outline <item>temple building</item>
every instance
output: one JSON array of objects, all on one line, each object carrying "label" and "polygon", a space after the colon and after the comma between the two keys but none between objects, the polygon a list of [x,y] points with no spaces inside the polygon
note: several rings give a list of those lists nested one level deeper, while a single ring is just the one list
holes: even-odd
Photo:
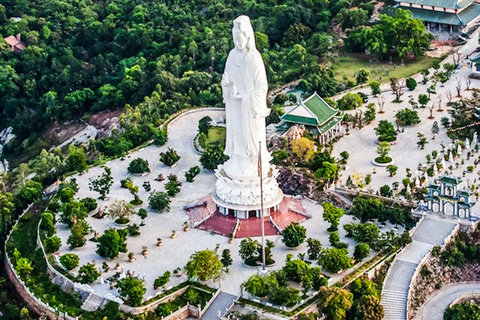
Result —
[{"label": "temple building", "polygon": [[281,117],[281,122],[276,126],[277,130],[286,132],[293,126],[304,126],[307,131],[315,137],[323,144],[342,134],[342,127],[341,123],[343,116],[339,110],[333,108],[315,92],[305,100],[300,102],[294,107]]},{"label": "temple building", "polygon": [[471,201],[471,192],[466,190],[458,190],[458,186],[462,181],[461,179],[456,177],[443,176],[438,179],[438,183],[427,185],[428,193],[426,198],[428,210],[437,213],[441,213],[445,215],[451,215],[455,217],[472,219],[471,209],[475,204],[475,202]]},{"label": "temple building", "polygon": [[448,32],[451,34],[455,32],[465,32],[479,20],[480,16],[480,4],[473,0],[396,0],[400,8],[410,10],[413,14],[414,18],[417,18],[423,21],[428,31],[435,32]]},{"label": "temple building", "polygon": [[480,53],[479,53],[474,56],[470,58],[470,59],[472,66],[472,74],[476,79],[480,78]]}]

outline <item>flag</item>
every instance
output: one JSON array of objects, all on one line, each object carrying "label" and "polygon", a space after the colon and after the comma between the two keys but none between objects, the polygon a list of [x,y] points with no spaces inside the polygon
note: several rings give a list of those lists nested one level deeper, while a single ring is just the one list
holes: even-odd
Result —
[{"label": "flag", "polygon": [[259,178],[260,177],[262,177],[262,171],[261,154],[261,142],[259,142],[259,147],[258,158],[257,169]]}]

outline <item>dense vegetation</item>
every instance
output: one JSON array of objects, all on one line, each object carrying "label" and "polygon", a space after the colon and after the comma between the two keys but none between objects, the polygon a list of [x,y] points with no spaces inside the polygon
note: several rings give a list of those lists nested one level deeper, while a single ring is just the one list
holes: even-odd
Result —
[{"label": "dense vegetation", "polygon": [[[327,52],[341,47],[330,27],[332,21],[339,21],[343,28],[357,28],[364,25],[369,27],[357,29],[349,36],[350,49],[361,50],[357,43],[365,30],[375,30],[375,34],[386,33],[379,47],[383,56],[406,56],[421,55],[428,45],[423,26],[404,11],[391,15],[381,15],[380,20],[370,27],[369,16],[373,11],[373,4],[362,1],[291,0],[253,1],[182,1],[138,2],[133,0],[93,1],[59,1],[21,2],[8,0],[0,6],[0,38],[20,34],[28,47],[18,54],[11,52],[4,41],[0,41],[0,107],[3,112],[3,126],[12,125],[17,136],[5,151],[10,154],[26,149],[36,153],[50,145],[42,139],[42,129],[53,121],[75,118],[107,109],[126,108],[120,124],[128,129],[126,133],[116,133],[117,141],[105,140],[96,144],[97,150],[108,155],[118,155],[148,139],[166,140],[156,127],[165,117],[183,108],[205,105],[221,105],[220,77],[228,51],[232,48],[231,37],[231,21],[241,13],[251,16],[256,33],[257,46],[264,58],[270,85],[274,87],[302,78],[300,88],[326,96],[332,95],[346,86],[334,81],[332,71],[319,65],[319,59],[324,58]],[[405,37],[413,36],[419,41],[405,43]],[[17,23],[9,17],[23,17]],[[388,37],[398,33],[400,37]],[[366,43],[371,48],[377,45]]]}]

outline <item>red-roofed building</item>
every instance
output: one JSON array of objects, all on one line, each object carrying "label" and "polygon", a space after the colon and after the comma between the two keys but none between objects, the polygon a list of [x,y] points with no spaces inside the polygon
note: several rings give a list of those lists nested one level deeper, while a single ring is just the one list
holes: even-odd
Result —
[{"label": "red-roofed building", "polygon": [[19,33],[17,36],[10,36],[6,38],[5,39],[5,40],[10,46],[12,52],[19,52],[26,48],[25,44],[22,40],[21,42],[21,37]]}]

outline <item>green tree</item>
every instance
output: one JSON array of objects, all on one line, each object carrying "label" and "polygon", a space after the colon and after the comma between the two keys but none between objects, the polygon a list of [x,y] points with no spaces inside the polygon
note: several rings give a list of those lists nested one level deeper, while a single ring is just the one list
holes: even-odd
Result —
[{"label": "green tree", "polygon": [[418,99],[418,101],[422,108],[425,108],[428,103],[430,100],[430,98],[425,94],[419,94]]},{"label": "green tree", "polygon": [[312,260],[318,260],[319,257],[322,251],[323,247],[321,243],[318,239],[310,238],[309,238],[306,240],[308,248],[307,253],[309,259]]},{"label": "green tree", "polygon": [[274,278],[268,278],[264,276],[258,275],[252,275],[248,280],[241,284],[245,291],[257,297],[264,297],[269,293],[268,282],[273,281],[273,284],[275,284],[276,280],[273,280]]},{"label": "green tree", "polygon": [[384,186],[380,187],[379,191],[381,196],[385,197],[389,197],[392,196],[392,192],[393,193],[390,187],[391,186],[386,185],[382,185]]},{"label": "green tree", "polygon": [[438,135],[439,129],[438,122],[436,121],[435,120],[432,126],[431,131],[434,137],[437,133]]},{"label": "green tree", "polygon": [[189,182],[193,182],[195,177],[201,172],[200,167],[196,166],[192,167],[185,173],[186,181]]},{"label": "green tree", "polygon": [[472,320],[480,318],[480,308],[478,305],[474,304],[469,301],[463,301],[463,302],[450,307],[445,311],[443,319],[446,320]]},{"label": "green tree", "polygon": [[418,132],[417,131],[417,135],[418,139],[417,144],[419,147],[419,148],[423,150],[426,144],[428,144],[428,140],[426,138],[422,133]]},{"label": "green tree", "polygon": [[359,243],[355,245],[354,253],[354,257],[357,261],[361,261],[369,255],[370,247],[367,243]]},{"label": "green tree", "polygon": [[207,148],[202,154],[200,158],[200,162],[205,169],[212,170],[216,169],[219,164],[223,164],[224,162],[228,160],[228,156],[224,154],[224,150],[223,147],[214,145],[216,146],[207,147]]},{"label": "green tree", "polygon": [[363,104],[363,100],[361,96],[356,93],[346,93],[342,98],[338,100],[337,105],[337,107],[341,110],[351,110],[356,109],[362,105]]},{"label": "green tree", "polygon": [[288,247],[296,247],[300,245],[305,241],[306,235],[306,231],[305,227],[302,226],[295,222],[293,222],[283,230],[282,235],[282,242]]},{"label": "green tree", "polygon": [[355,310],[355,319],[362,320],[379,320],[383,319],[385,314],[384,309],[379,300],[376,296],[370,295],[362,295],[359,299],[356,305]]},{"label": "green tree", "polygon": [[418,112],[407,108],[400,110],[396,113],[395,118],[399,121],[400,121],[406,125],[412,125],[420,123],[420,119],[418,115]]},{"label": "green tree", "polygon": [[18,275],[24,280],[32,273],[34,269],[33,270],[32,264],[30,260],[26,258],[19,258],[16,262],[15,270]]},{"label": "green tree", "polygon": [[390,85],[392,92],[395,96],[394,102],[399,103],[401,102],[400,98],[403,94],[402,86],[400,80],[396,78],[390,78]]},{"label": "green tree", "polygon": [[243,239],[240,244],[240,250],[239,252],[240,256],[244,261],[256,259],[258,256],[258,250],[261,248],[259,242],[250,238],[251,237],[246,237],[248,238]]},{"label": "green tree", "polygon": [[338,174],[338,167],[336,164],[328,162],[322,162],[322,167],[317,170],[314,175],[315,179],[320,180],[324,180],[328,181],[328,180],[336,178]]},{"label": "green tree", "polygon": [[165,286],[170,282],[171,272],[169,271],[165,271],[164,274],[156,278],[153,286],[155,290],[160,287],[163,287],[165,290]]},{"label": "green tree", "polygon": [[392,165],[388,165],[387,168],[386,168],[390,175],[390,177],[391,177],[395,175],[398,169],[398,166]]},{"label": "green tree", "polygon": [[146,289],[143,281],[132,276],[128,276],[124,278],[117,281],[116,287],[119,289],[120,295],[122,298],[126,299],[127,304],[134,307],[141,305]]},{"label": "green tree", "polygon": [[381,120],[378,125],[375,129],[376,135],[379,136],[379,141],[385,141],[390,142],[395,141],[397,137],[397,133],[392,123],[386,120]]},{"label": "green tree", "polygon": [[416,86],[417,88],[417,83],[415,79],[411,77],[410,77],[406,79],[406,84],[407,88],[411,91],[415,90]]},{"label": "green tree", "polygon": [[375,121],[376,115],[375,104],[373,103],[371,103],[366,106],[366,110],[364,113],[364,120],[366,125],[370,124],[374,119]]},{"label": "green tree", "polygon": [[356,73],[356,79],[357,85],[359,85],[367,82],[369,77],[370,73],[369,71],[362,68]]},{"label": "green tree", "polygon": [[213,126],[211,125],[212,119],[208,116],[206,116],[199,120],[199,124],[198,127],[199,133],[204,133],[202,134],[208,135],[209,129]]},{"label": "green tree", "polygon": [[340,219],[344,214],[344,210],[340,208],[335,207],[333,204],[325,202],[322,203],[323,211],[323,218],[326,222],[330,223],[330,228],[328,228],[328,231],[334,231],[338,230],[339,221]]},{"label": "green tree", "polygon": [[128,172],[131,174],[138,174],[148,172],[150,172],[149,164],[147,160],[140,158],[138,158],[131,161],[128,167]]},{"label": "green tree", "polygon": [[377,147],[377,153],[378,153],[380,157],[379,157],[382,163],[390,162],[391,160],[392,159],[388,157],[388,154],[391,149],[391,147],[389,143],[384,141],[382,142],[380,142]]},{"label": "green tree", "polygon": [[88,168],[86,160],[86,155],[84,150],[83,147],[76,147],[70,144],[67,155],[65,159],[66,169],[68,171],[72,171],[81,173],[87,169]]},{"label": "green tree", "polygon": [[127,252],[126,236],[126,232],[120,232],[115,229],[107,229],[103,235],[98,239],[97,245],[97,249],[96,251],[100,256],[112,259],[118,256],[120,252]]},{"label": "green tree", "polygon": [[75,254],[65,254],[61,256],[59,260],[63,267],[68,270],[71,270],[79,266],[79,257]]},{"label": "green tree", "polygon": [[51,253],[56,252],[60,249],[61,245],[61,240],[59,237],[55,236],[51,236],[51,237],[46,238],[43,240],[44,248],[47,253]]},{"label": "green tree", "polygon": [[190,259],[187,263],[185,267],[185,272],[189,278],[197,278],[202,281],[207,281],[211,279],[217,280],[221,276],[222,272],[222,263],[216,253],[207,249],[202,251],[198,251],[191,255]]},{"label": "green tree", "polygon": [[107,215],[113,220],[117,223],[122,224],[128,223],[129,221],[129,217],[134,214],[135,214],[135,211],[133,205],[128,203],[127,204],[125,200],[116,200],[107,207]]},{"label": "green tree", "polygon": [[67,240],[67,244],[69,244],[70,248],[74,248],[81,247],[86,243],[85,235],[88,234],[89,228],[88,224],[83,220],[79,220],[72,225],[70,229],[71,234]]},{"label": "green tree", "polygon": [[161,152],[160,155],[160,161],[166,165],[167,166],[171,167],[176,163],[178,162],[181,157],[180,157],[174,149],[170,148],[168,148],[166,152]]},{"label": "green tree", "polygon": [[170,198],[167,193],[163,192],[153,191],[149,197],[149,205],[151,209],[160,213],[164,212],[168,212],[170,209],[170,205],[171,201]]},{"label": "green tree", "polygon": [[319,264],[320,264],[328,271],[334,273],[347,269],[351,267],[351,261],[350,257],[346,254],[348,253],[346,249],[328,248],[329,249],[324,249],[320,256],[319,260]]},{"label": "green tree", "polygon": [[342,320],[346,318],[346,312],[352,307],[353,301],[353,295],[345,289],[336,287],[321,287],[319,291],[319,306],[320,310],[327,314],[328,319],[335,320]]},{"label": "green tree", "polygon": [[91,191],[95,191],[99,193],[100,195],[99,199],[105,200],[106,196],[107,195],[108,195],[111,187],[113,183],[113,178],[111,173],[111,169],[109,167],[103,166],[103,168],[105,172],[95,178],[90,178],[89,183],[89,188]]},{"label": "green tree", "polygon": [[230,251],[229,249],[225,249],[222,251],[221,262],[222,264],[225,269],[228,270],[228,268],[232,265],[233,261],[231,257]]},{"label": "green tree", "polygon": [[97,269],[93,263],[87,263],[87,264],[80,267],[79,270],[78,275],[76,279],[79,282],[84,284],[88,284],[92,283],[100,277],[100,273]]},{"label": "green tree", "polygon": [[381,92],[380,87],[380,83],[377,81],[373,81],[369,83],[369,85],[372,91],[372,95],[375,96],[379,95]]}]

